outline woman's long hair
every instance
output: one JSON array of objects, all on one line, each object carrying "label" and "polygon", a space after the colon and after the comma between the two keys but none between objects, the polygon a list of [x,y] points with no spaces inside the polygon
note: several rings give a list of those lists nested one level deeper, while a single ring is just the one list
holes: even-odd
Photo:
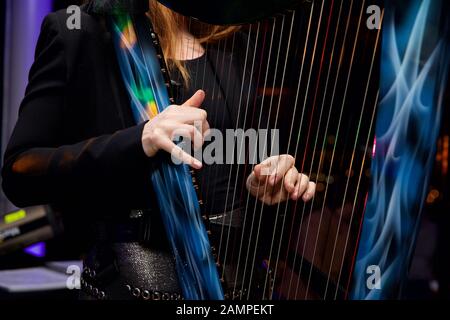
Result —
[{"label": "woman's long hair", "polygon": [[212,43],[230,36],[240,28],[236,26],[219,26],[207,24],[194,19],[187,18],[169,9],[155,0],[150,0],[150,11],[148,14],[151,20],[155,30],[158,34],[167,65],[170,71],[179,71],[186,84],[189,82],[189,74],[182,61],[176,59],[176,52],[180,34],[184,31],[188,31],[202,44]]},{"label": "woman's long hair", "polygon": [[[241,28],[237,26],[220,26],[203,23],[197,20],[186,17],[173,11],[161,4],[156,0],[148,0],[149,4],[150,10],[147,14],[151,20],[154,28],[158,34],[160,42],[169,71],[178,71],[181,75],[185,83],[188,84],[190,77],[189,73],[185,67],[184,62],[177,59],[177,51],[180,44],[180,36],[187,32],[194,36],[195,40],[201,45],[215,42],[230,36],[235,32]],[[115,5],[122,0],[81,0],[83,4],[95,1],[97,6],[109,8]]]}]

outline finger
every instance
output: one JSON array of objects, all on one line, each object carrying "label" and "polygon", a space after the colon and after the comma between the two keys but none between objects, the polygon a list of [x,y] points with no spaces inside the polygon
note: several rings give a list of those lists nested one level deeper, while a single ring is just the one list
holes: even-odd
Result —
[{"label": "finger", "polygon": [[280,203],[286,201],[288,198],[288,194],[281,184],[278,188],[274,188],[270,187],[261,195],[259,199],[264,203],[268,205],[272,205]]},{"label": "finger", "polygon": [[202,126],[200,131],[201,131],[204,137],[208,135],[210,131],[210,126],[206,118],[205,118],[203,122],[202,121]]},{"label": "finger", "polygon": [[255,167],[255,168],[257,172],[257,176],[260,181],[266,182],[271,176],[276,174],[277,170],[277,165],[279,158],[279,156],[273,156],[268,158]]},{"label": "finger", "polygon": [[309,177],[303,174],[298,174],[294,193],[291,195],[291,199],[293,200],[297,200],[304,194],[308,187],[309,183]]},{"label": "finger", "polygon": [[308,187],[306,191],[303,195],[302,199],[306,202],[311,200],[314,197],[316,189],[316,184],[313,182],[309,182]]},{"label": "finger", "polygon": [[259,201],[263,202],[266,205],[271,206],[275,204],[273,198],[269,195],[265,195],[261,197],[260,196]]},{"label": "finger", "polygon": [[202,136],[205,137],[210,133],[210,127],[208,122],[206,118],[204,118],[204,119],[196,121],[195,120],[193,124],[198,131],[201,132]]},{"label": "finger", "polygon": [[195,126],[183,124],[184,125],[178,125],[174,130],[172,134],[172,141],[177,140],[174,138],[181,136],[190,139],[193,145],[195,150],[196,150],[200,149],[203,145],[204,143],[204,139],[203,135]]},{"label": "finger", "polygon": [[288,155],[280,155],[282,156],[278,156],[275,172],[271,172],[271,177],[269,178],[269,182],[271,185],[275,185],[280,182],[288,170],[294,166],[295,160],[292,156]]},{"label": "finger", "polygon": [[253,173],[254,173],[257,180],[261,183],[265,184],[270,176],[268,173],[270,169],[270,163],[265,163],[267,164],[262,163],[255,166],[254,169]]},{"label": "finger", "polygon": [[192,125],[201,133],[204,139],[209,133],[210,131],[210,126],[207,120],[207,114],[205,110],[188,107],[179,107],[183,114],[177,115],[174,118],[179,122],[185,124]]},{"label": "finger", "polygon": [[272,156],[274,157],[270,157],[263,161],[258,165],[255,167],[258,167],[260,177],[261,176],[269,176],[274,172],[276,171],[276,165],[278,157],[279,156]]},{"label": "finger", "polygon": [[161,142],[161,149],[171,154],[172,158],[174,158],[194,168],[195,169],[201,169],[202,165],[202,163],[187,153],[178,146],[174,144],[172,140],[168,138],[163,138]]},{"label": "finger", "polygon": [[186,106],[198,108],[201,107],[201,106],[204,101],[206,95],[204,91],[202,90],[198,90],[192,97],[185,102],[182,106]]},{"label": "finger", "polygon": [[298,177],[298,170],[294,167],[290,168],[284,177],[284,186],[287,192],[291,194],[295,191],[295,185],[297,181]]},{"label": "finger", "polygon": [[207,120],[207,113],[205,110],[189,106],[177,106],[170,110],[170,114],[169,119],[187,124],[193,124],[197,122],[201,123],[203,125]]},{"label": "finger", "polygon": [[267,191],[265,186],[259,182],[254,173],[252,173],[248,178],[246,183],[247,189],[252,195],[258,198],[262,196]]}]

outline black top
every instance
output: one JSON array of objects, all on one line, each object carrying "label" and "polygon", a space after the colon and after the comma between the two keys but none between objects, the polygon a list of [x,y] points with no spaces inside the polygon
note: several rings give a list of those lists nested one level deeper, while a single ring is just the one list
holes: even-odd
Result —
[{"label": "black top", "polygon": [[[213,47],[209,47],[204,55],[199,58],[184,62],[187,68],[191,77],[187,88],[182,87],[178,90],[177,99],[177,103],[182,103],[191,96],[199,89],[203,89],[206,93],[206,97],[202,108],[206,110],[208,114],[208,120],[210,127],[219,130],[225,139],[227,129],[234,129],[235,125],[232,119],[233,106],[239,103],[240,88],[235,85],[240,83],[238,72],[233,68],[229,68],[226,72],[226,79],[220,79],[214,67],[214,61],[219,55],[220,59],[224,54],[219,52]],[[232,210],[240,206],[241,199],[234,194],[235,190],[242,189],[242,179],[236,179],[236,172],[237,166],[233,165],[221,164],[214,163],[214,164],[205,165],[196,175],[200,180],[202,198],[204,201],[204,211],[209,214],[218,214]],[[221,152],[225,163],[226,147]],[[210,143],[206,142],[204,146],[205,150]],[[225,96],[225,89],[228,89],[229,94]],[[228,88],[230,85],[235,87]]]},{"label": "black top", "polygon": [[127,216],[130,209],[150,206],[148,194],[151,162],[146,156],[142,148],[141,139],[144,124],[135,125],[131,112],[128,95],[122,82],[112,42],[99,20],[83,12],[81,20],[82,30],[68,30],[65,25],[67,16],[63,10],[45,17],[36,50],[35,60],[30,71],[27,89],[19,111],[19,117],[5,154],[3,172],[3,189],[10,200],[19,207],[51,203],[68,211],[94,219],[113,209],[118,218]]}]

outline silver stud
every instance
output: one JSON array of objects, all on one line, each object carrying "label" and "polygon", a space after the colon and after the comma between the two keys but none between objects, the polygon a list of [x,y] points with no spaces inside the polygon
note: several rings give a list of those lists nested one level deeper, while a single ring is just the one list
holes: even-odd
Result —
[{"label": "silver stud", "polygon": [[142,298],[147,301],[148,300],[150,300],[151,296],[150,292],[148,290],[144,290],[142,293]]},{"label": "silver stud", "polygon": [[139,288],[135,288],[133,291],[133,293],[132,293],[134,297],[138,298],[141,294],[141,290]]},{"label": "silver stud", "polygon": [[170,300],[170,294],[168,293],[163,293],[162,298],[162,300],[166,300],[164,301]]},{"label": "silver stud", "polygon": [[178,294],[177,293],[173,293],[170,298],[172,300],[178,300]]},{"label": "silver stud", "polygon": [[158,301],[161,300],[161,293],[157,291],[153,293],[152,296],[152,300]]}]

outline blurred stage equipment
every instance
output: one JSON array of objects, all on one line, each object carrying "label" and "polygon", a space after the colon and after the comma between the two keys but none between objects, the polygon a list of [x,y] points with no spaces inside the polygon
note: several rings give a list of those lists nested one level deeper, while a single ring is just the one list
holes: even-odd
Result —
[{"label": "blurred stage equipment", "polygon": [[49,240],[63,233],[63,225],[59,215],[48,206],[39,206],[18,210],[4,215],[0,222],[0,256],[10,253],[37,243]]}]

